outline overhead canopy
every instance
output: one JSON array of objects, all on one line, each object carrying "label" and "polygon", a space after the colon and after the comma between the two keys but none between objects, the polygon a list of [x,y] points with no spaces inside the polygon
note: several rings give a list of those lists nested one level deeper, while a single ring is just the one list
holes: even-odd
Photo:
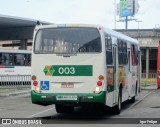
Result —
[{"label": "overhead canopy", "polygon": [[[0,15],[0,40],[15,40],[32,39],[33,37],[33,32],[35,25],[36,27],[37,20],[22,18],[10,16],[2,15]],[[52,24],[47,22],[42,21],[40,21],[42,25],[43,24]]]}]

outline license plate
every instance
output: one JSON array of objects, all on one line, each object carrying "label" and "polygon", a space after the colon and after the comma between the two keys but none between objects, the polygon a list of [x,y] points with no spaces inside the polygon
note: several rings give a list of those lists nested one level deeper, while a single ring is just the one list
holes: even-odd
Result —
[{"label": "license plate", "polygon": [[77,96],[56,96],[56,100],[77,100]]},{"label": "license plate", "polygon": [[62,83],[61,84],[61,88],[73,88],[74,87],[74,83],[70,82],[64,82]]}]

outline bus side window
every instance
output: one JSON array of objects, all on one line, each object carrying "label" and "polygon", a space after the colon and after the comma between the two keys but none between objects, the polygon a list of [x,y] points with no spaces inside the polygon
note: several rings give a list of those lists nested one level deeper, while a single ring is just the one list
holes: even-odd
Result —
[{"label": "bus side window", "polygon": [[26,55],[28,56],[27,59],[27,66],[31,66],[31,54]]},{"label": "bus side window", "polygon": [[21,65],[19,66],[24,66],[25,64],[24,54],[22,54],[16,53],[18,54],[14,54],[14,58],[15,64],[17,66]]},{"label": "bus side window", "polygon": [[9,65],[9,58],[10,58],[8,53],[2,53],[1,57],[2,55],[1,59],[2,57],[2,61],[1,64],[4,65]]},{"label": "bus side window", "polygon": [[131,45],[131,53],[132,61],[132,65],[137,65],[138,63],[138,47],[134,45]]},{"label": "bus side window", "polygon": [[13,65],[14,64],[13,59],[13,54],[11,53],[9,53],[9,65]]},{"label": "bus side window", "polygon": [[112,49],[112,41],[110,36],[108,36],[105,38],[105,42],[106,56],[106,64],[108,65],[112,65],[113,64],[113,60]]},{"label": "bus side window", "polygon": [[122,65],[126,65],[128,61],[127,56],[127,43],[123,41],[119,40],[118,41],[118,56],[119,64]]},{"label": "bus side window", "polygon": [[139,55],[138,48],[139,47],[135,46],[135,55],[136,65],[138,65]]}]

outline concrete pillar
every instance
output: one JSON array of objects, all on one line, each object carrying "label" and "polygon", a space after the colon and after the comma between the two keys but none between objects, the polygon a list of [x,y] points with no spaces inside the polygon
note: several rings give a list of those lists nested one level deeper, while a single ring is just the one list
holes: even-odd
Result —
[{"label": "concrete pillar", "polygon": [[149,78],[149,48],[146,48],[146,78]]}]

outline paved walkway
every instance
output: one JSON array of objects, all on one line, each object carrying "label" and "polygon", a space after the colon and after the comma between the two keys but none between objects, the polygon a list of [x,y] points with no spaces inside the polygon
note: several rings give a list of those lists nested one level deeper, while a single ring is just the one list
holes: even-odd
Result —
[{"label": "paved walkway", "polygon": [[29,94],[31,90],[29,89],[19,89],[21,90],[17,89],[0,89],[0,97],[14,96],[25,94]]}]

